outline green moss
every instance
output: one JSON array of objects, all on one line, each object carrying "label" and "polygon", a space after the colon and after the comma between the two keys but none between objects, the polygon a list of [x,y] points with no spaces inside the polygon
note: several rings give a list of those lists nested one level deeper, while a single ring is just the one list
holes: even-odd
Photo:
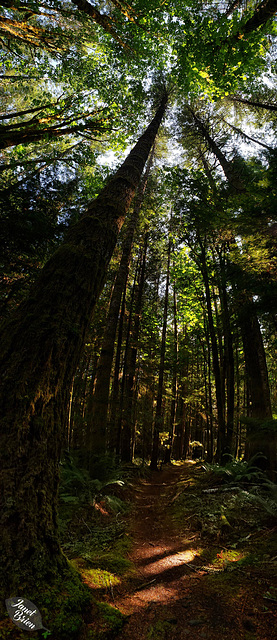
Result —
[{"label": "green moss", "polygon": [[[87,586],[82,583],[80,575],[73,568],[68,565],[61,576],[56,576],[56,579],[48,582],[44,579],[37,587],[30,591],[23,590],[22,597],[26,597],[36,605],[42,616],[42,624],[51,631],[50,640],[77,640],[81,632],[86,626],[84,620],[89,619],[95,606],[91,591]],[[8,617],[0,624],[0,634],[1,640],[22,640],[26,639],[26,632],[19,629]],[[41,631],[31,633],[33,640],[38,640],[42,637]]]},{"label": "green moss", "polygon": [[108,571],[100,569],[86,569],[82,571],[82,575],[85,581],[89,587],[101,589],[116,585],[120,583],[120,580],[112,573]]},{"label": "green moss", "polygon": [[95,621],[91,624],[87,631],[86,638],[88,640],[110,640],[116,636],[120,632],[124,625],[127,617],[120,613],[120,611],[116,609],[105,603],[97,603],[97,612],[95,617]]},{"label": "green moss", "polygon": [[78,638],[80,631],[84,624],[84,619],[89,615],[93,605],[92,593],[88,587],[82,583],[80,575],[73,568],[69,566],[66,574],[56,580],[54,584],[41,584],[35,593],[26,596],[37,605],[42,617],[43,624],[51,631],[51,640],[74,640]]},{"label": "green moss", "polygon": [[133,565],[128,559],[119,554],[115,552],[104,552],[99,554],[95,558],[91,557],[91,559],[87,557],[90,566],[105,570],[112,573],[112,574],[121,575],[131,569]]},{"label": "green moss", "polygon": [[119,632],[122,628],[126,620],[126,616],[125,616],[117,609],[105,603],[98,603],[97,607],[100,615],[105,621],[114,631]]},{"label": "green moss", "polygon": [[172,631],[172,623],[171,623],[167,621],[159,620],[158,622],[153,625],[150,626],[147,635],[147,640],[165,640],[167,636],[167,632]]}]

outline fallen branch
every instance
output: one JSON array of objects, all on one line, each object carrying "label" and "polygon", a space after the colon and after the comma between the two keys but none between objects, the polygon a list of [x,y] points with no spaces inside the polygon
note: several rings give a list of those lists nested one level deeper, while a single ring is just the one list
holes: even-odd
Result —
[{"label": "fallen branch", "polygon": [[145,583],[142,585],[141,585],[134,590],[137,591],[141,590],[154,583],[155,581],[156,583],[156,578],[154,579],[149,582]]}]

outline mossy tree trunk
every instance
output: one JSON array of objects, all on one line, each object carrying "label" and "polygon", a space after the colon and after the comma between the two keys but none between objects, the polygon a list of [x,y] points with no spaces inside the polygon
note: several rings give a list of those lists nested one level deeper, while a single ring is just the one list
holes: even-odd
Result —
[{"label": "mossy tree trunk", "polygon": [[3,537],[0,554],[4,571],[0,579],[4,597],[29,591],[35,585],[61,572],[66,563],[59,547],[57,517],[57,506],[62,435],[67,416],[69,396],[74,373],[78,364],[95,304],[103,287],[108,266],[124,219],[140,180],[142,172],[166,108],[167,97],[164,96],[157,112],[149,126],[122,165],[89,207],[87,212],[70,230],[64,242],[44,267],[28,298],[13,314],[3,327],[0,348],[0,407],[2,426],[0,443],[1,459],[1,494],[3,501],[0,524]]}]

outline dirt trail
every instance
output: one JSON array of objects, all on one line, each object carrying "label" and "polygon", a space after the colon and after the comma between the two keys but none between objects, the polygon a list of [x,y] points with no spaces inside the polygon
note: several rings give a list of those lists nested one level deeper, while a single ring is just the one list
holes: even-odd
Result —
[{"label": "dirt trail", "polygon": [[130,531],[133,542],[130,558],[135,566],[134,576],[114,593],[114,605],[129,617],[117,640],[269,640],[277,640],[277,635],[272,628],[266,624],[266,616],[257,615],[256,601],[249,577],[244,579],[246,585],[234,580],[234,588],[230,588],[230,579],[224,590],[224,583],[219,582],[204,569],[199,548],[203,543],[198,532],[188,530],[186,534],[180,532],[169,514],[169,505],[176,493],[178,480],[191,476],[191,467],[184,465],[180,467],[170,467],[160,472],[153,473],[150,480],[142,480],[134,490],[135,509],[130,521]]}]

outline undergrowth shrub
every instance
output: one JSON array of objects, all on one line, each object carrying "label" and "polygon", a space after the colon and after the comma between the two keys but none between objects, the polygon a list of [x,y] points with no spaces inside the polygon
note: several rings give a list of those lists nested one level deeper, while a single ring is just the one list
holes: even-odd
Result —
[{"label": "undergrowth shrub", "polygon": [[235,544],[246,537],[249,533],[267,526],[275,526],[277,515],[277,485],[270,481],[262,470],[255,465],[256,457],[248,462],[240,461],[230,458],[226,465],[212,464],[202,464],[198,474],[193,477],[196,481],[190,488],[185,482],[183,490],[179,491],[173,503],[174,516],[180,522],[199,530],[203,536],[207,536],[213,539],[223,539]]},{"label": "undergrowth shrub", "polygon": [[[103,469],[101,479],[95,477],[96,468],[94,466],[90,472],[85,468],[78,465],[78,456],[67,452],[61,465],[60,501],[75,504],[86,503],[93,504],[96,499],[100,499],[104,494],[108,494],[107,487],[116,486],[123,487],[124,481],[118,478],[118,470],[113,469],[110,465],[110,470],[106,469],[104,474]],[[113,510],[121,510],[123,506],[123,501],[110,501]]]},{"label": "undergrowth shrub", "polygon": [[248,461],[244,461],[238,460],[228,455],[228,460],[224,466],[223,465],[206,463],[202,467],[212,475],[216,476],[223,482],[238,484],[258,482],[265,482],[266,478],[265,474],[254,462],[263,457],[262,454],[257,454]]},{"label": "undergrowth shrub", "polygon": [[[59,515],[59,524],[62,548],[70,559],[78,557],[90,561],[96,557],[99,551],[104,552],[117,545],[125,536],[125,528],[124,515],[129,507],[125,500],[124,492],[126,484],[120,477],[120,469],[114,468],[111,460],[106,457],[109,463],[104,472],[102,468],[102,479],[94,477],[98,465],[92,466],[91,474],[86,468],[79,466],[82,456],[75,452],[67,452],[61,464],[60,504]],[[105,462],[101,459],[102,467]]]}]

